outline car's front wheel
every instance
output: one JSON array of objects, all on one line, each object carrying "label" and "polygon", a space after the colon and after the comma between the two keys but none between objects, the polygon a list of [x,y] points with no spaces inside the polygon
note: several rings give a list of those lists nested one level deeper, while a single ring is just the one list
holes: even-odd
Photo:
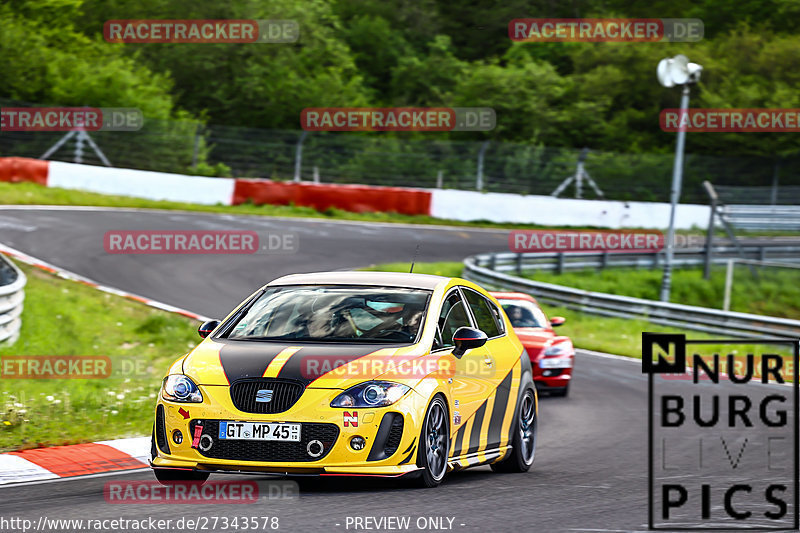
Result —
[{"label": "car's front wheel", "polygon": [[538,419],[536,412],[536,401],[533,389],[529,387],[522,396],[518,406],[516,419],[514,423],[514,433],[512,441],[512,450],[509,456],[498,463],[494,463],[490,465],[494,472],[525,472],[529,470],[534,461],[536,448]]},{"label": "car's front wheel", "polygon": [[425,416],[419,441],[419,447],[417,464],[423,469],[419,481],[420,486],[431,488],[438,486],[446,474],[449,451],[449,418],[444,400],[441,396],[436,396],[429,405]]},{"label": "car's front wheel", "polygon": [[158,482],[163,485],[169,485],[182,482],[193,482],[204,483],[208,478],[210,473],[197,471],[165,468],[154,468],[153,471]]}]

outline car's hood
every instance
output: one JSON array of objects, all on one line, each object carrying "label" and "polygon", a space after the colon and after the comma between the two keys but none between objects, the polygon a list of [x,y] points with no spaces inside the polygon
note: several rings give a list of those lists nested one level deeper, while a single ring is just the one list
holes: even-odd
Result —
[{"label": "car's hood", "polygon": [[555,334],[550,330],[539,328],[515,328],[514,330],[520,340],[528,353],[534,360],[538,358],[546,344],[553,340]]},{"label": "car's hood", "polygon": [[401,345],[374,344],[308,343],[293,343],[230,340],[224,339],[215,340],[207,339],[184,358],[183,372],[201,385],[228,385],[240,379],[270,377],[296,380],[308,385],[316,381],[318,386],[329,388],[340,388],[348,386],[353,382],[372,379],[384,372],[384,366],[368,364],[364,361],[346,366],[357,360],[373,358],[385,359],[396,353]]}]

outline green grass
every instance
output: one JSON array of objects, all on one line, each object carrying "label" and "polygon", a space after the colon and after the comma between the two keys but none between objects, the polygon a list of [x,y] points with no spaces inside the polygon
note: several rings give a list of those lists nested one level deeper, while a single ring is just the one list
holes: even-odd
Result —
[{"label": "green grass", "polygon": [[[735,311],[787,318],[800,318],[800,269],[758,268],[758,279],[754,278],[747,267],[739,265],[734,269],[734,282],[732,286],[730,310]],[[648,299],[658,299],[663,271],[644,269],[614,269],[610,268],[602,271],[590,270],[567,272],[561,275],[548,272],[523,272],[523,276],[540,281],[575,287],[580,289]],[[683,304],[721,309],[724,297],[725,267],[713,267],[710,281],[704,280],[701,269],[681,269],[673,271],[671,301]]]},{"label": "green grass", "polygon": [[[11,355],[110,355],[114,372],[110,378],[100,379],[0,379],[0,451],[146,435],[150,433],[156,396],[164,373],[171,362],[197,344],[196,323],[188,318],[162,311],[67,280],[24,265],[19,266],[28,275],[20,339],[12,346],[0,346],[0,357]],[[138,361],[139,368],[132,371],[133,361]]]},{"label": "green grass", "polygon": [[[688,339],[701,340],[708,340],[716,337],[705,333],[653,324],[644,320],[631,320],[599,316],[548,305],[541,305],[548,317],[561,316],[567,318],[566,323],[558,328],[557,333],[571,337],[575,347],[637,358],[641,358],[641,332],[656,332],[685,333]],[[413,272],[456,277],[460,277],[463,270],[463,264],[459,262],[439,262],[435,263],[417,263]],[[387,263],[372,266],[365,270],[390,271],[407,271],[408,263]],[[706,349],[711,350],[715,349],[725,351],[725,348],[710,344]],[[737,346],[739,352],[746,350],[748,346]],[[780,353],[789,354],[788,350],[779,350]],[[614,286],[607,286],[606,289],[613,291]]]}]

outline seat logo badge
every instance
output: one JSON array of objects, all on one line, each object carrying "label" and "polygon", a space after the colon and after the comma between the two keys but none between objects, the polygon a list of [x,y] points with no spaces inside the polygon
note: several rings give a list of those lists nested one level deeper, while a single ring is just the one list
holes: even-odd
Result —
[{"label": "seat logo badge", "polygon": [[349,425],[353,427],[358,427],[358,412],[353,410],[352,415],[350,412],[344,411],[343,414],[343,426],[346,427]]},{"label": "seat logo badge", "polygon": [[272,401],[273,391],[268,389],[257,390],[256,397],[256,402],[261,403],[267,403]]}]

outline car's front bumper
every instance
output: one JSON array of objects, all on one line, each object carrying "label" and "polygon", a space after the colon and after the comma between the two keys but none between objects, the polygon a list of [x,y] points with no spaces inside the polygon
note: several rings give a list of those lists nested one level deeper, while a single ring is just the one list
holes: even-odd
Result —
[{"label": "car's front bumper", "polygon": [[[154,468],[178,468],[209,471],[312,475],[372,475],[401,476],[416,471],[417,444],[422,416],[426,407],[424,398],[412,390],[396,403],[388,407],[344,409],[330,407],[330,402],[342,391],[338,389],[307,389],[295,405],[285,412],[273,415],[255,414],[240,411],[232,404],[228,386],[200,386],[204,401],[196,404],[170,402],[158,398],[154,436],[156,454],[151,463]],[[280,422],[301,423],[301,442],[219,440],[218,421]],[[208,444],[211,438],[211,447],[205,451],[194,445],[197,424],[202,424],[203,443]],[[320,457],[313,457],[307,448],[313,439],[323,443],[324,450]],[[354,450],[349,443],[353,436],[362,436],[367,443],[362,450]],[[181,432],[182,442],[178,445],[172,437],[176,430]],[[349,416],[345,426],[345,412]],[[398,429],[400,419],[403,429]]]}]

